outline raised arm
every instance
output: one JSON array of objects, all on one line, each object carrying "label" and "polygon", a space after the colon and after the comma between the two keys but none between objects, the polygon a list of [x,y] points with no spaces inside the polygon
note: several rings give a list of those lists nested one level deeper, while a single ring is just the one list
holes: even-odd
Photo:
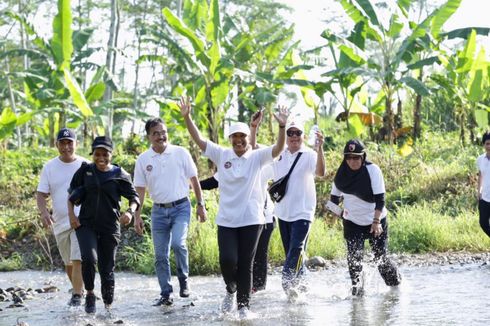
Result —
[{"label": "raised arm", "polygon": [[278,135],[276,142],[276,143],[273,147],[272,151],[272,155],[274,158],[278,156],[283,151],[285,146],[286,133],[285,126],[286,128],[287,119],[289,115],[289,111],[286,107],[282,106],[283,107],[279,106],[279,113],[273,115],[278,123],[279,126]]},{"label": "raised arm", "polygon": [[206,140],[201,135],[197,127],[193,121],[191,115],[191,105],[189,96],[187,98],[181,97],[180,101],[178,105],[185,122],[188,130],[192,138],[203,152],[206,150]]},{"label": "raised arm", "polygon": [[254,114],[251,119],[250,126],[250,144],[253,150],[258,148],[257,141],[257,133],[258,127],[260,124],[262,120],[263,116],[263,107],[262,109],[255,113]]},{"label": "raised arm", "polygon": [[323,147],[324,138],[323,134],[319,131],[317,132],[316,133],[316,138],[317,136],[315,150],[317,153],[316,172],[316,176],[323,177],[324,177],[326,173],[325,162]]}]

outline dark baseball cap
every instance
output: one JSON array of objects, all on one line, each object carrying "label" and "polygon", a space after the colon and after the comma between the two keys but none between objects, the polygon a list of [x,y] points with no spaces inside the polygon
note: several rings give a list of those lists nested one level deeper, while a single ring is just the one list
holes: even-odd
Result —
[{"label": "dark baseball cap", "polygon": [[365,153],[365,147],[363,143],[359,140],[355,139],[352,139],[347,142],[344,148],[344,150],[343,154],[346,155],[364,155]]},{"label": "dark baseball cap", "polygon": [[94,139],[94,140],[91,147],[92,147],[92,152],[89,154],[93,154],[94,150],[98,148],[103,148],[111,152],[113,151],[113,144],[111,138],[110,138],[106,136],[99,136]]},{"label": "dark baseball cap", "polygon": [[76,135],[74,131],[70,129],[66,128],[61,128],[63,129],[60,129],[57,135],[57,141],[68,139],[74,141],[76,140]]}]

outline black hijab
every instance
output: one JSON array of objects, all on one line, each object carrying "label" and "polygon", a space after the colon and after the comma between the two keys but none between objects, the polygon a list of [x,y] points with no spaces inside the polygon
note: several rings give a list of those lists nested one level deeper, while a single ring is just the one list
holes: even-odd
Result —
[{"label": "black hijab", "polygon": [[[367,167],[371,162],[367,161],[364,146],[359,140],[349,140],[344,149],[344,158],[336,173],[334,180],[334,184],[341,192],[355,196],[367,202],[374,203],[375,201],[372,189],[370,176]],[[362,164],[359,170],[352,170],[348,165],[345,159],[346,155],[360,155],[362,160]]]}]

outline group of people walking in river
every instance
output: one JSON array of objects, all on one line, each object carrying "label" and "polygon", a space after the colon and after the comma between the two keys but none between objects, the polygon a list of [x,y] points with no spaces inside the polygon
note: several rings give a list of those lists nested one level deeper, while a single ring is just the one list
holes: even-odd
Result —
[{"label": "group of people walking in river", "polygon": [[[188,249],[186,242],[192,209],[189,194],[192,187],[196,201],[196,212],[200,223],[208,220],[202,190],[219,188],[219,207],[216,219],[220,270],[226,286],[221,308],[225,314],[238,309],[239,318],[250,317],[250,299],[252,294],[265,289],[267,281],[267,253],[272,231],[278,225],[285,255],[282,273],[282,286],[289,300],[294,301],[297,296],[308,289],[304,276],[307,244],[316,206],[315,177],[326,175],[323,145],[324,135],[318,130],[315,135],[314,149],[304,145],[305,131],[302,123],[289,119],[289,111],[282,106],[274,116],[278,129],[275,145],[267,146],[257,144],[256,137],[263,115],[262,110],[253,115],[250,125],[240,122],[230,125],[226,135],[232,148],[224,147],[204,138],[191,118],[191,104],[189,98],[182,98],[178,104],[184,121],[191,137],[206,157],[218,168],[213,177],[199,181],[196,165],[187,149],[172,144],[164,121],[158,117],[148,120],[144,128],[151,146],[137,158],[134,170],[134,181],[124,169],[112,163],[113,142],[106,136],[96,137],[92,143],[91,162],[76,154],[76,134],[66,127],[59,131],[56,144],[59,154],[43,167],[37,191],[37,203],[44,225],[51,227],[73,288],[69,306],[80,306],[85,294],[85,312],[96,313],[96,297],[94,293],[96,266],[100,274],[102,299],[106,309],[110,309],[114,296],[114,273],[116,253],[120,240],[120,225],[129,225],[133,219],[136,233],[142,235],[146,227],[141,214],[146,191],[153,202],[151,210],[151,233],[155,255],[155,268],[161,293],[154,306],[168,306],[173,304],[170,261],[170,249],[174,251],[180,297],[190,297]],[[388,286],[398,286],[402,279],[397,267],[387,256],[388,226],[384,180],[380,168],[368,160],[365,146],[360,140],[348,140],[343,150],[343,158],[334,178],[328,207],[341,218],[347,247],[347,262],[352,285],[352,296],[363,295],[362,261],[365,240],[369,240],[382,278]],[[478,190],[481,226],[489,236],[490,196],[490,134],[485,134],[483,142],[487,152],[478,158],[479,175]],[[121,212],[120,197],[128,199],[128,210]],[[52,203],[50,212],[47,201],[50,196]],[[268,188],[271,181],[276,188]]]}]

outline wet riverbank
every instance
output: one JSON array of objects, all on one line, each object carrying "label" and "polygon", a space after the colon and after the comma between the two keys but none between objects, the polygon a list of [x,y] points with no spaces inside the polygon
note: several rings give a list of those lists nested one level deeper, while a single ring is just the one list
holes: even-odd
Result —
[{"label": "wet riverbank", "polygon": [[[309,293],[293,304],[289,303],[281,288],[280,277],[276,270],[270,275],[266,290],[253,295],[250,309],[257,313],[257,318],[246,321],[247,325],[446,325],[486,325],[490,318],[487,297],[490,292],[490,270],[488,254],[451,253],[417,256],[392,256],[400,264],[403,280],[402,286],[395,290],[385,286],[375,268],[368,260],[366,264],[366,295],[361,298],[353,298],[350,294],[349,277],[343,261],[327,262],[326,268],[308,273]],[[156,277],[117,272],[115,300],[111,319],[102,309],[103,304],[98,300],[98,312],[93,316],[86,315],[81,308],[68,308],[69,288],[62,272],[19,271],[0,274],[0,287],[17,286],[36,288],[53,285],[59,288],[60,292],[40,293],[25,301],[25,308],[6,308],[9,302],[0,302],[0,325],[16,325],[18,319],[32,325],[46,326],[69,325],[112,325],[119,323],[126,325],[231,325],[240,323],[235,315],[222,315],[219,308],[225,289],[220,276],[191,277],[192,294],[189,299],[176,298],[173,306],[164,308],[150,306],[158,296],[158,285]]]}]

